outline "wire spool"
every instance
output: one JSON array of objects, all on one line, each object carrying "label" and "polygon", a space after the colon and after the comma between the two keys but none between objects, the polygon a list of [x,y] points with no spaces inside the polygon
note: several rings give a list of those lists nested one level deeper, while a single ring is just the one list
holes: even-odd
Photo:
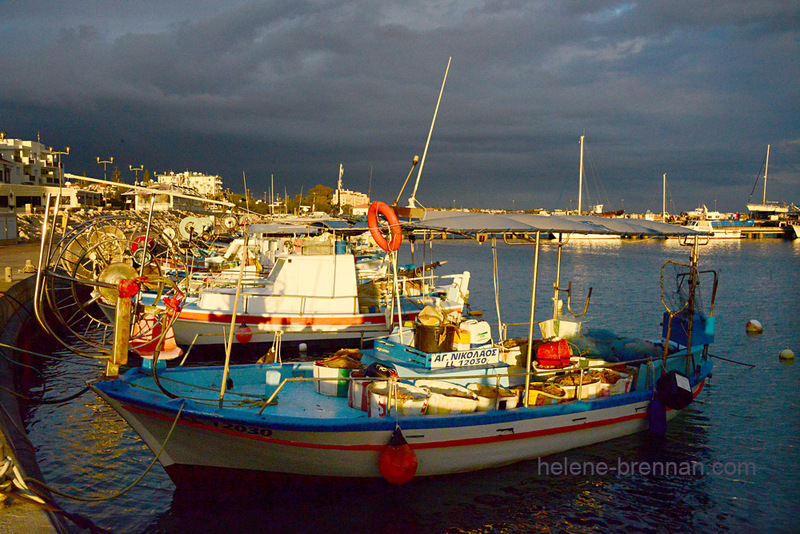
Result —
[{"label": "wire spool", "polygon": [[198,226],[198,232],[201,234],[213,231],[214,223],[210,218],[206,217],[201,217],[196,219]]},{"label": "wire spool", "polygon": [[236,217],[229,215],[224,218],[222,222],[224,228],[225,228],[230,231],[234,230],[237,226],[238,222],[236,218]]},{"label": "wire spool", "polygon": [[162,235],[169,241],[174,241],[176,237],[177,233],[174,228],[170,227],[168,227],[163,230]]},{"label": "wire spool", "polygon": [[191,239],[198,236],[201,232],[200,231],[201,224],[198,218],[189,216],[182,219],[179,225],[180,236],[181,235],[183,239]]},{"label": "wire spool", "polygon": [[[114,325],[101,307],[115,304],[118,299],[118,286],[121,279],[133,280],[142,275],[150,280],[142,286],[159,294],[177,290],[162,278],[161,269],[168,259],[176,257],[174,243],[166,239],[164,229],[148,225],[147,221],[131,217],[114,215],[94,218],[72,228],[54,246],[41,270],[41,286],[36,305],[40,307],[43,328],[72,352],[84,356],[106,358],[112,351]],[[64,333],[71,335],[77,342],[65,340]]]}]

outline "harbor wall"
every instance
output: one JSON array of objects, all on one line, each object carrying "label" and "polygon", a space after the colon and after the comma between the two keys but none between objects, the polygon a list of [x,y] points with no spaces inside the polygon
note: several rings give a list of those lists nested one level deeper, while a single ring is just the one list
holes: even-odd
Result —
[{"label": "harbor wall", "polygon": [[[20,470],[23,476],[42,480],[43,476],[39,467],[35,454],[35,449],[29,440],[20,415],[13,361],[17,359],[16,351],[0,346],[0,411],[0,443],[2,458],[9,457]],[[20,333],[25,322],[35,320],[32,301],[35,287],[35,276],[29,276],[7,287],[0,286],[0,343],[14,347],[18,346]],[[29,502],[14,498],[8,499],[0,505],[0,532],[51,533],[67,533],[72,531],[62,518]]]}]

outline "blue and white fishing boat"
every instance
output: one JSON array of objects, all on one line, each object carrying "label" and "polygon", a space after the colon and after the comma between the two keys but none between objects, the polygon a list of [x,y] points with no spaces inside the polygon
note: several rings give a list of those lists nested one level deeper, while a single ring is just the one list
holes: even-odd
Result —
[{"label": "blue and white fishing boat", "polygon": [[[418,477],[473,471],[547,455],[651,429],[657,433],[701,391],[713,368],[708,349],[714,338],[716,273],[698,269],[698,233],[686,228],[655,222],[526,215],[448,214],[428,213],[423,220],[405,224],[406,231],[447,233],[470,237],[480,242],[495,239],[534,245],[530,322],[526,338],[506,341],[487,331],[487,324],[464,321],[450,325],[446,315],[434,310],[421,314],[413,328],[400,327],[389,339],[377,341],[372,349],[342,351],[322,361],[165,368],[157,359],[144,368],[133,368],[117,379],[96,382],[91,387],[129,423],[157,457],[178,486],[214,473],[241,477],[254,474],[280,478],[384,479],[397,484]],[[659,339],[621,344],[618,339],[592,338],[577,320],[559,315],[555,303],[553,317],[541,322],[534,317],[541,237],[546,234],[610,233],[626,236],[681,235],[691,251],[688,263],[667,262],[662,270],[662,302],[665,312]],[[702,310],[698,296],[701,288],[711,287],[710,307]],[[675,273],[675,286],[664,286],[669,272]],[[554,302],[558,300],[559,283],[556,279]]]}]

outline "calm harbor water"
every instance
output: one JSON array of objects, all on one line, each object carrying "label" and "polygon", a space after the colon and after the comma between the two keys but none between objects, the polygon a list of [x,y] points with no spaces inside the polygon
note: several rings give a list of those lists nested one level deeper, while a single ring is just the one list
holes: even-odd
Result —
[{"label": "calm harbor water", "polygon": [[[197,492],[178,492],[158,464],[138,485],[117,499],[92,504],[58,497],[61,505],[115,532],[385,532],[472,533],[650,531],[796,532],[800,529],[797,481],[800,477],[799,365],[780,361],[777,354],[787,346],[800,354],[800,241],[765,240],[708,244],[701,251],[701,267],[717,269],[721,276],[716,308],[717,334],[712,354],[755,365],[755,369],[716,359],[714,375],[700,397],[669,425],[664,440],[644,433],[498,469],[412,482],[399,488],[381,484],[327,488],[281,489],[265,493],[251,487],[221,488],[211,479]],[[88,498],[122,490],[146,469],[154,456],[121,418],[94,395],[90,393],[60,405],[30,404],[23,416],[47,482],[62,491]],[[575,311],[581,310],[589,284],[594,288],[584,326],[609,329],[622,335],[655,338],[661,333],[660,266],[667,260],[686,262],[689,250],[673,241],[575,242],[566,247],[560,285],[573,281]],[[472,271],[470,303],[495,324],[491,245],[449,241],[435,244],[434,259],[449,261],[439,272]],[[533,259],[532,247],[498,246],[502,321],[519,324],[527,320]],[[63,356],[31,373],[30,395],[58,399],[75,392],[100,371],[91,362],[59,352]],[[551,304],[556,248],[548,246],[542,251],[537,319],[547,319]],[[744,324],[756,318],[765,326],[762,336],[747,336]],[[33,350],[48,350],[40,335],[32,332]],[[519,326],[510,336],[523,335],[527,328]]]}]

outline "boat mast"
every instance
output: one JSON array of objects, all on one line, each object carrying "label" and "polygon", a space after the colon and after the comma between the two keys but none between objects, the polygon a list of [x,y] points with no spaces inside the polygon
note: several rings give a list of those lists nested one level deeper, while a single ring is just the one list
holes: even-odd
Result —
[{"label": "boat mast", "polygon": [[582,186],[584,174],[584,135],[581,135],[580,140],[580,157],[579,180],[578,210],[579,216],[582,212]]},{"label": "boat mast", "polygon": [[765,167],[764,184],[762,204],[766,206],[766,192],[767,182],[768,166],[769,160],[770,144],[768,144],[766,158]]},{"label": "boat mast", "polygon": [[666,173],[663,174],[662,197],[662,222],[666,222]]},{"label": "boat mast", "polygon": [[430,141],[441,101],[452,57],[450,55],[444,76],[437,103],[428,136],[423,153],[415,185],[411,196],[407,205],[411,208],[419,207],[415,196],[417,191],[427,152]]}]

